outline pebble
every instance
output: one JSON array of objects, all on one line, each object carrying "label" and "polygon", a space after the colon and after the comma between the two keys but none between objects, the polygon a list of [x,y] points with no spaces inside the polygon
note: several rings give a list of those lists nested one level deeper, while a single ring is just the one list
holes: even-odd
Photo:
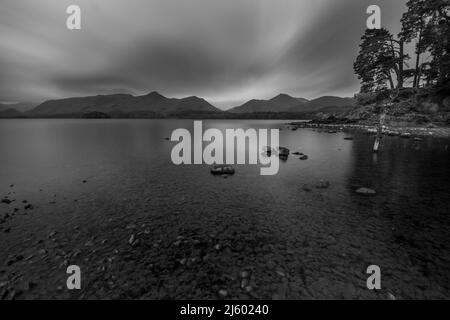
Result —
[{"label": "pebble", "polygon": [[285,273],[284,273],[281,271],[276,271],[276,272],[279,276],[284,277],[286,276]]},{"label": "pebble", "polygon": [[219,289],[219,293],[218,291],[220,297],[224,298],[227,297],[228,293],[226,290],[222,289],[220,291]]},{"label": "pebble", "polygon": [[174,244],[174,246],[178,247],[181,243],[181,240],[177,240]]},{"label": "pebble", "polygon": [[135,241],[135,236],[136,235],[132,234],[129,239],[128,243],[131,245],[133,245],[133,244]]}]

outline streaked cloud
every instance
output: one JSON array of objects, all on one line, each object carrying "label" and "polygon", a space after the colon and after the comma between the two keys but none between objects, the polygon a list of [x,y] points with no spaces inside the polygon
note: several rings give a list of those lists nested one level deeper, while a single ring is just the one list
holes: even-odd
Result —
[{"label": "streaked cloud", "polygon": [[[349,96],[358,90],[358,82],[352,71],[352,64],[356,54],[360,37],[364,31],[367,5],[377,4],[382,7],[383,25],[397,31],[406,0],[391,1],[347,0],[132,0],[125,1],[112,0],[3,0],[0,12],[0,101],[22,101],[119,92],[142,94],[156,90],[168,96],[180,97],[190,95],[202,96],[220,107],[229,107],[251,98],[268,98],[281,92],[308,98],[326,94]],[[66,8],[71,4],[78,4],[82,10],[82,31],[70,31],[65,28]]]}]

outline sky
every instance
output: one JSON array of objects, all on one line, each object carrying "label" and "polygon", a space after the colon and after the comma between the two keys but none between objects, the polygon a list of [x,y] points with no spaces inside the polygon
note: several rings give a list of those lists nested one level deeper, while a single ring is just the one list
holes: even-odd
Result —
[{"label": "sky", "polygon": [[[0,0],[0,102],[41,101],[49,99],[102,94],[125,93],[141,96],[155,90],[168,97],[200,96],[219,108],[227,109],[251,99],[268,99],[280,93],[311,99],[325,95],[352,96],[359,91],[359,84],[352,67],[358,51],[358,45],[366,27],[366,8],[373,3],[381,7],[382,26],[397,34],[400,30],[400,19],[405,7],[406,0],[68,0]],[[67,7],[74,4],[81,8],[81,30],[68,30],[66,26]]]}]

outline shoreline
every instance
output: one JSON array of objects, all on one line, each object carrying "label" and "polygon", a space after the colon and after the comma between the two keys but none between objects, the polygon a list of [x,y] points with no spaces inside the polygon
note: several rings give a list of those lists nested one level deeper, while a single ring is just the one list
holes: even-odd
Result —
[{"label": "shoreline", "polygon": [[[418,138],[423,137],[446,138],[450,138],[450,127],[426,126],[418,126],[414,127],[404,126],[394,126],[384,125],[381,133],[385,136],[395,136],[403,138]],[[356,123],[352,124],[334,123],[323,123],[311,121],[309,122],[290,122],[285,125],[291,126],[291,130],[296,130],[301,128],[330,130],[329,133],[344,132],[353,132],[351,131],[362,132],[372,134],[377,134],[377,125],[361,124]]]}]

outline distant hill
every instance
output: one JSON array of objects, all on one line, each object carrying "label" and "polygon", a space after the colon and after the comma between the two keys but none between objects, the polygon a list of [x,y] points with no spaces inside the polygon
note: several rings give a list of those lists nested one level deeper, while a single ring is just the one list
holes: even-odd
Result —
[{"label": "distant hill", "polygon": [[251,100],[240,106],[228,110],[228,112],[241,114],[248,113],[248,114],[255,113],[298,113],[335,112],[341,112],[349,110],[355,106],[355,100],[351,98],[345,98],[330,96],[321,97],[310,101],[302,98],[295,98],[285,94],[281,94],[269,100]]},{"label": "distant hill", "polygon": [[0,118],[17,118],[24,117],[24,114],[20,112],[15,109],[11,108],[7,109],[2,109],[4,108],[0,109]]},{"label": "distant hill", "polygon": [[37,103],[25,102],[19,102],[21,103],[7,104],[0,104],[0,112],[3,111],[10,109],[14,109],[20,112],[26,112],[32,109],[37,106]]},{"label": "distant hill", "polygon": [[356,102],[353,98],[344,98],[332,96],[324,96],[293,107],[288,110],[291,112],[336,112],[347,111],[355,106]]},{"label": "distant hill", "polygon": [[251,100],[240,106],[228,110],[228,112],[235,113],[255,113],[278,112],[289,112],[290,109],[294,107],[302,104],[308,102],[308,99],[299,98],[295,98],[290,96],[286,94],[281,94],[269,100]]},{"label": "distant hill", "polygon": [[102,95],[54,100],[47,101],[39,105],[29,112],[28,116],[39,117],[78,116],[82,116],[85,114],[90,114],[97,112],[114,116],[115,115],[127,117],[156,116],[170,116],[171,114],[204,113],[220,113],[221,111],[213,106],[205,100],[194,96],[180,99],[172,98],[168,98],[156,92],[151,92],[150,94],[141,96],[134,96],[127,94]]}]

